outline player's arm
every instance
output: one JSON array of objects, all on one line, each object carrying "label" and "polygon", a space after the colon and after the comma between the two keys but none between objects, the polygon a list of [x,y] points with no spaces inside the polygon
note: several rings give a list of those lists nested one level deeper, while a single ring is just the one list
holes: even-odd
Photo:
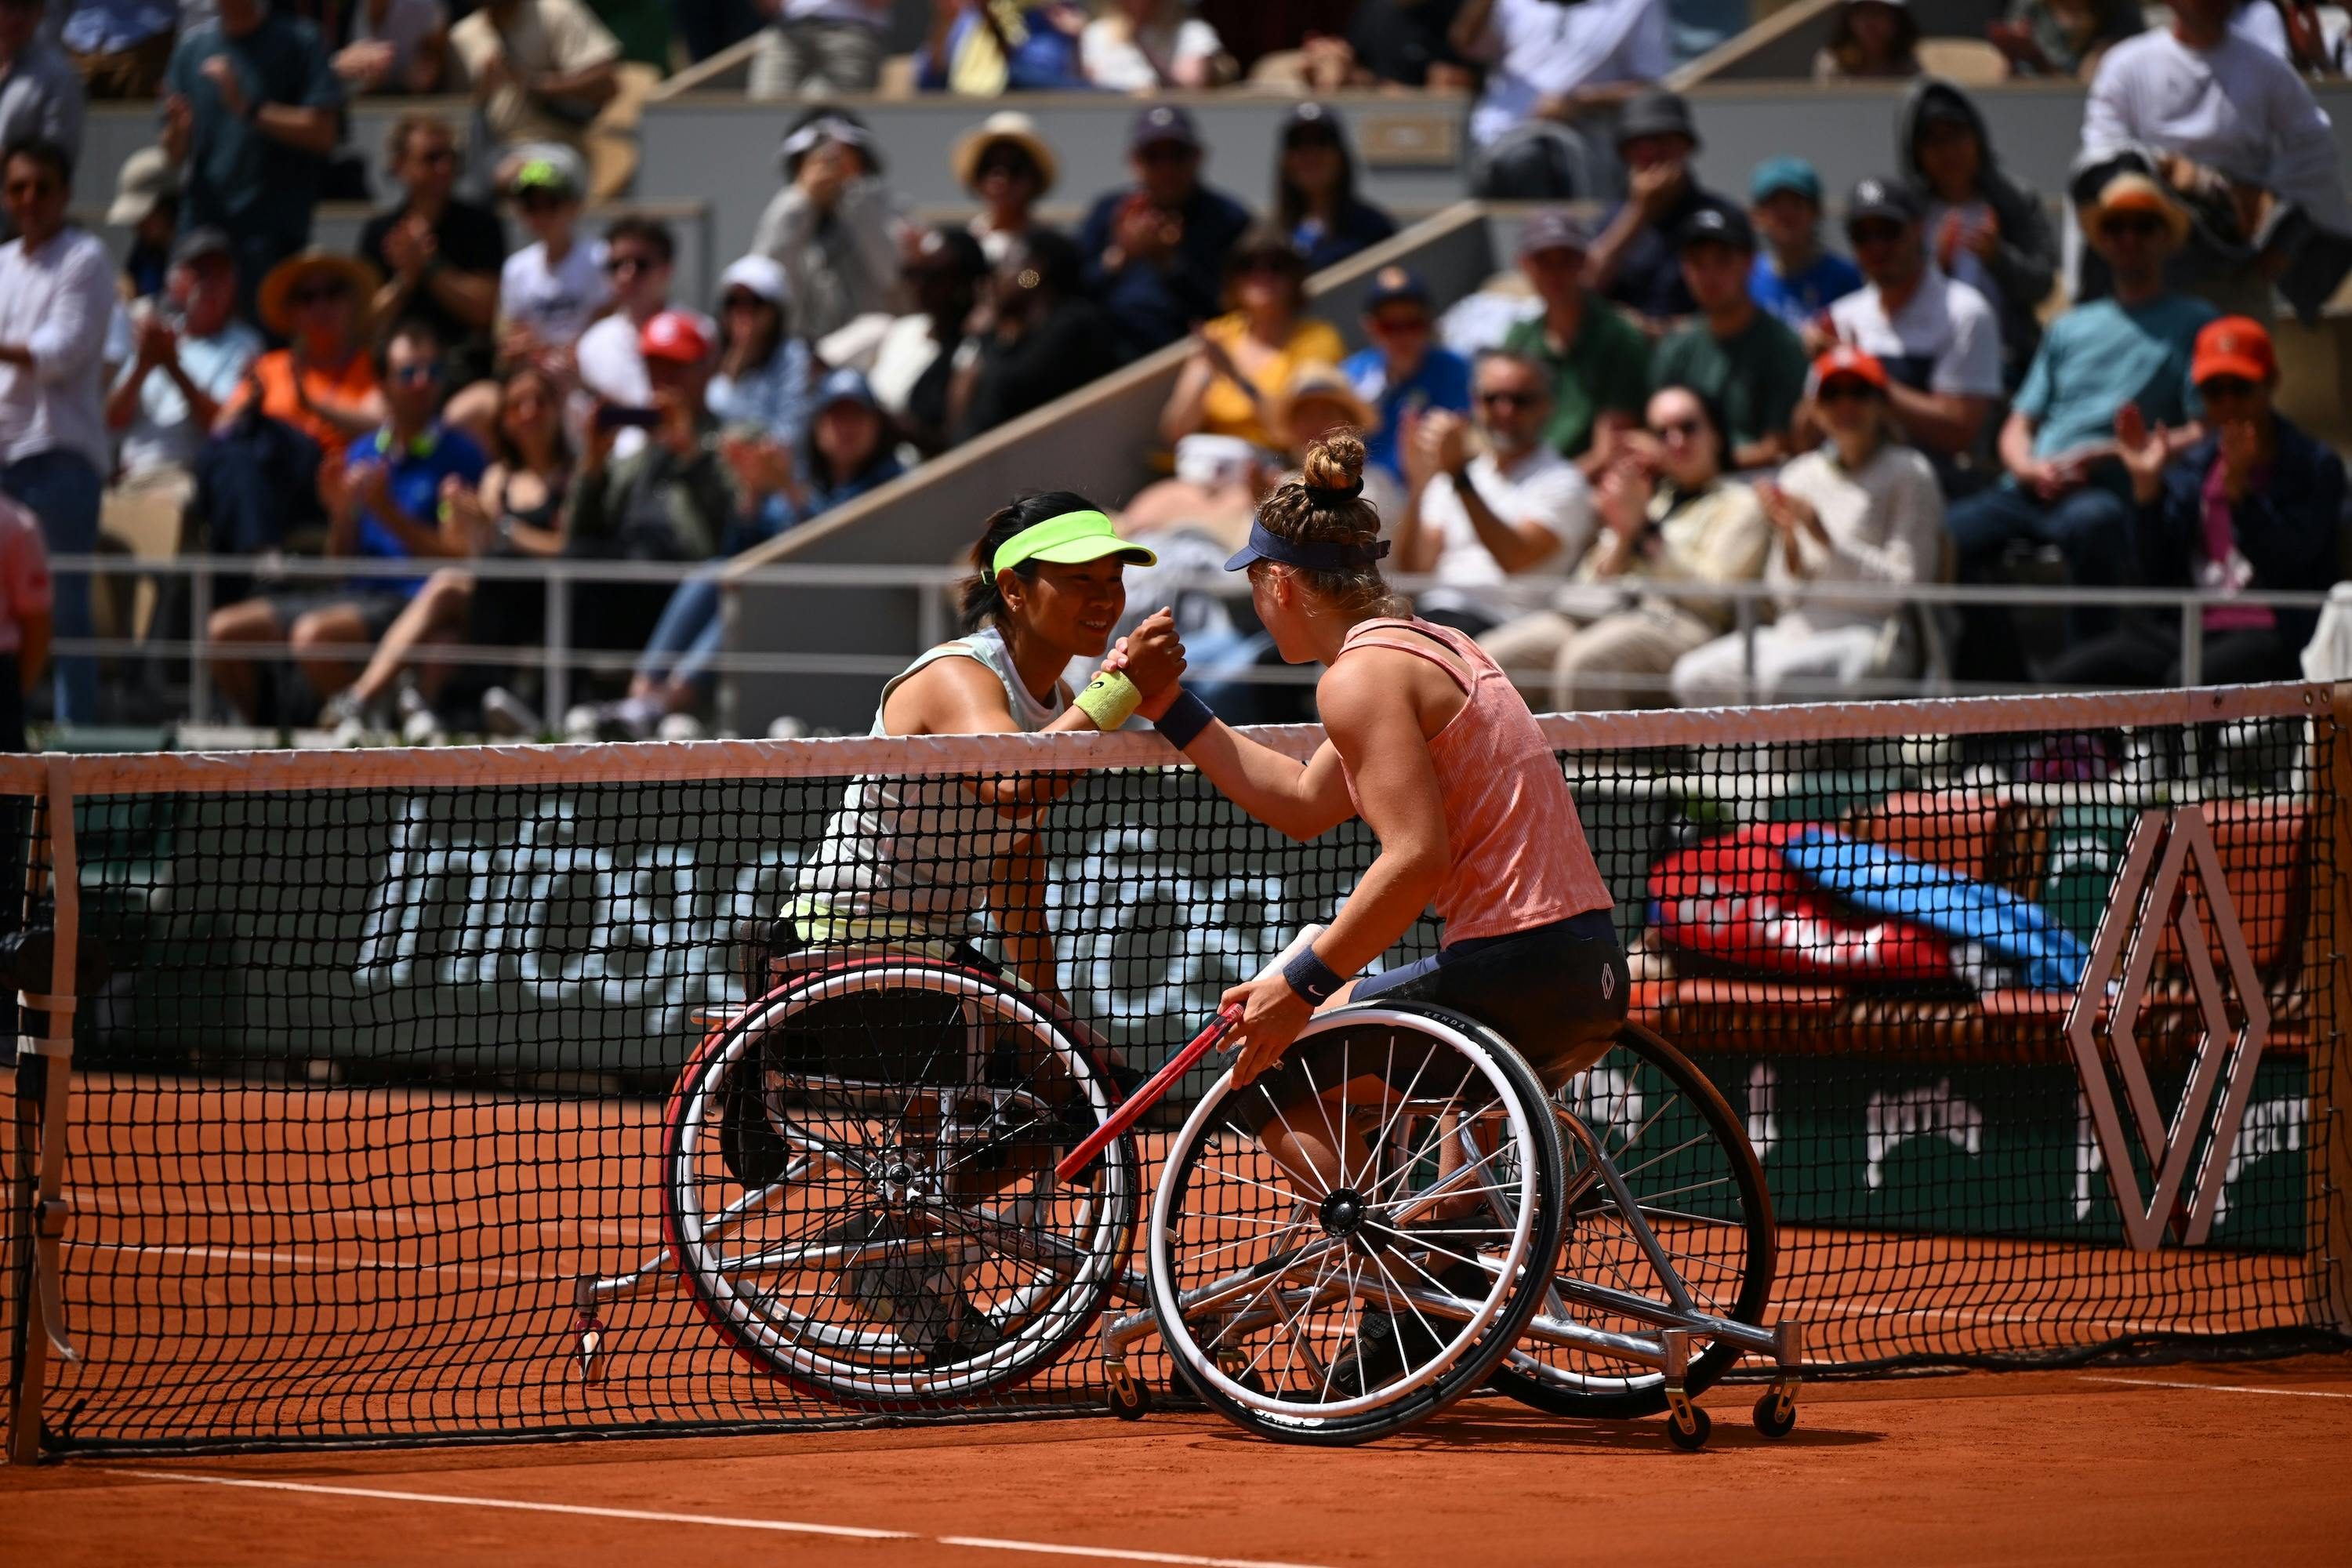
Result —
[{"label": "player's arm", "polygon": [[1337,751],[1327,740],[1305,763],[1243,735],[1221,721],[1213,720],[1183,747],[1183,752],[1218,789],[1251,816],[1299,841],[1312,840],[1355,815]]},{"label": "player's arm", "polygon": [[1441,791],[1412,690],[1418,671],[1399,666],[1412,656],[1360,657],[1332,668],[1318,688],[1318,700],[1332,748],[1355,779],[1365,819],[1380,840],[1380,852],[1315,948],[1319,958],[1341,975],[1355,974],[1395,943],[1429,906],[1446,875],[1452,861]]}]

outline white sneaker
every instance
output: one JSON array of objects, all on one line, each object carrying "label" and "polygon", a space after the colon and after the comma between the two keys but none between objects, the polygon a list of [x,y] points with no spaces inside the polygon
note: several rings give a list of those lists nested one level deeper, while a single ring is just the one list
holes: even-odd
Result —
[{"label": "white sneaker", "polygon": [[651,738],[667,715],[660,700],[651,697],[625,699],[607,706],[604,716],[605,723],[623,731],[627,739],[641,741]]},{"label": "white sneaker", "polygon": [[320,725],[330,731],[330,744],[339,748],[356,747],[366,743],[372,733],[381,729],[349,688],[331,698],[322,706],[319,717]]},{"label": "white sneaker", "polygon": [[401,737],[404,743],[410,746],[432,746],[448,743],[449,736],[436,714],[420,703],[402,721]]},{"label": "white sneaker", "polygon": [[656,732],[656,738],[662,742],[679,742],[700,741],[705,737],[705,731],[700,721],[691,713],[675,712],[667,715],[660,721]]},{"label": "white sneaker", "polygon": [[420,713],[430,713],[429,704],[411,676],[403,675],[394,696],[394,712],[404,721],[411,720]]},{"label": "white sneaker", "polygon": [[786,715],[774,720],[767,729],[767,739],[778,741],[798,740],[808,736],[809,729],[805,721],[796,716]]},{"label": "white sneaker", "polygon": [[566,742],[592,742],[599,739],[604,719],[604,705],[583,703],[573,706],[565,713],[562,729]]},{"label": "white sneaker", "polygon": [[481,700],[485,727],[491,734],[505,738],[526,738],[539,736],[543,727],[541,714],[503,686],[493,686],[485,692]]}]

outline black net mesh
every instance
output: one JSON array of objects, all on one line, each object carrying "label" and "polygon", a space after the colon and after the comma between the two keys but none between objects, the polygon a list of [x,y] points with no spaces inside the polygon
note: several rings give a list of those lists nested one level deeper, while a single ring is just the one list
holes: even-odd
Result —
[{"label": "black net mesh", "polygon": [[[1360,824],[1298,846],[1249,821],[1185,769],[974,770],[900,790],[893,860],[819,874],[846,776],[339,788],[323,759],[315,788],[93,793],[76,810],[86,977],[76,1039],[65,1307],[83,1360],[54,1367],[45,1425],[55,1449],[400,1442],[1100,1410],[1104,1383],[1092,1331],[1123,1269],[1181,1092],[1124,1149],[1069,1184],[1048,1173],[1139,1070],[1165,1059],[1304,922],[1328,919],[1371,855]],[[2156,1339],[2218,1344],[2310,1321],[2333,1042],[2336,732],[2320,693],[2312,714],[2116,730],[2039,721],[2034,704],[1903,735],[1709,743],[1706,729],[1658,726],[1659,742],[1561,752],[1631,959],[1633,1016],[1678,1046],[1719,1089],[1759,1157],[1780,1229],[1772,1316],[1802,1320],[1817,1367],[1980,1359],[2028,1364]],[[1612,1056],[1566,1091],[1609,1148],[1638,1136],[1662,1098],[1654,1065]],[[971,978],[1004,970],[1056,979],[1058,998]],[[969,903],[985,911],[966,932],[940,913]],[[1432,950],[1427,921],[1388,963]],[[1031,849],[997,806],[1037,826]]]}]

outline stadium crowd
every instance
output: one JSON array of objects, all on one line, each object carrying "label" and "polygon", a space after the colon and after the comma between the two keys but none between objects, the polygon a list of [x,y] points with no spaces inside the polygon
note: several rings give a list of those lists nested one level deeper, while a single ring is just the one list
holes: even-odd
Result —
[{"label": "stadium crowd", "polygon": [[[831,100],[884,81],[888,0],[0,0],[0,117],[7,243],[0,248],[0,642],[29,693],[49,637],[94,634],[90,583],[47,579],[43,552],[89,554],[106,532],[250,560],[200,626],[221,695],[253,722],[427,739],[477,710],[493,733],[550,731],[526,679],[436,649],[507,647],[526,676],[550,630],[542,586],[474,563],[569,559],[708,567],[684,582],[585,582],[566,609],[573,646],[639,656],[573,728],[620,736],[690,733],[709,705],[720,629],[716,565],[1150,353],[1189,345],[1159,427],[1168,472],[1124,516],[1176,573],[1217,559],[1313,437],[1342,423],[1364,432],[1397,568],[1434,578],[1420,613],[1481,637],[1544,706],[1751,700],[1916,680],[2164,683],[2181,673],[2179,617],[2078,602],[2053,652],[1990,608],[1958,618],[1906,598],[1906,584],[1948,579],[2200,587],[2208,679],[2293,677],[2315,616],[2229,599],[2334,582],[2346,508],[2343,460],[2276,412],[2272,286],[2290,273],[2334,288],[2352,257],[2352,208],[2333,133],[2304,80],[2342,68],[2341,15],[2274,0],[2184,0],[2153,30],[2132,5],[2020,0],[1989,37],[2017,75],[2082,75],[2089,100],[2069,189],[2033,190],[2003,167],[1996,128],[1964,88],[1921,72],[1917,28],[1901,0],[1849,0],[1814,68],[1822,80],[1905,77],[1885,174],[1831,193],[1806,162],[1761,148],[1744,191],[1705,187],[1692,110],[1658,79],[1745,25],[1702,0],[1381,0],[1307,5],[1280,23],[1236,5],[941,0],[911,62],[913,89],[982,99],[1046,89],[1138,94],[1118,188],[1063,192],[1057,149],[1018,108],[981,105],[948,155],[972,216],[919,220],[856,110]],[[749,41],[751,94],[786,100],[777,187],[706,317],[678,298],[678,237],[648,216],[584,217],[608,186],[596,139],[631,81]],[[1390,238],[1400,223],[1366,196],[1348,120],[1318,94],[1358,87],[1468,91],[1466,188],[1541,204],[1519,228],[1513,271],[1457,300],[1388,266],[1365,297],[1360,352],[1307,308],[1307,279]],[[345,128],[354,97],[466,91],[465,119],[401,112],[382,152],[391,182],[349,254],[312,242],[320,204],[369,194]],[[1295,91],[1262,186],[1163,89],[1224,87],[1243,78]],[[1241,605],[1192,605],[1194,660],[1228,717],[1280,717],[1280,693],[1237,678],[1273,653]],[[86,102],[152,100],[157,142],[114,171],[76,168]],[[87,723],[101,711],[95,662],[56,660],[52,716]],[[67,217],[111,183],[112,247]],[[283,570],[304,553],[372,563],[341,583]],[[1066,234],[1040,216],[1055,195],[1083,213]]]}]

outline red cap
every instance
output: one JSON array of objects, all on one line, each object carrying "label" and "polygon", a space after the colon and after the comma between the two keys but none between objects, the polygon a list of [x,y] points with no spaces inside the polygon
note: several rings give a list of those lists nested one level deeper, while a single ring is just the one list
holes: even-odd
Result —
[{"label": "red cap", "polygon": [[1876,357],[1851,345],[1841,344],[1832,347],[1818,357],[1811,367],[1810,390],[1815,393],[1831,379],[1840,376],[1853,376],[1863,380],[1883,393],[1889,388],[1889,378],[1884,366]]},{"label": "red cap", "polygon": [[2213,321],[2200,330],[2195,342],[2191,370],[2191,382],[2199,385],[2214,377],[2230,376],[2265,385],[2273,381],[2278,371],[2272,337],[2257,321],[2242,316],[2231,316]]},{"label": "red cap", "polygon": [[669,309],[655,315],[644,323],[640,334],[640,351],[644,357],[688,364],[699,363],[709,353],[710,343],[703,327],[692,313]]}]

